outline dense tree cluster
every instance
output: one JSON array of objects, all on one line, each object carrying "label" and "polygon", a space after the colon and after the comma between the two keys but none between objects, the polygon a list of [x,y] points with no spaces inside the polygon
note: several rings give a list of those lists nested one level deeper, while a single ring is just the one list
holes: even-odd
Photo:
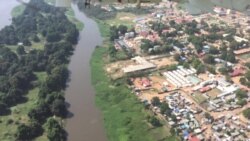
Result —
[{"label": "dense tree cluster", "polygon": [[243,115],[248,119],[250,119],[250,108],[248,108],[243,111]]},{"label": "dense tree cluster", "polygon": [[[56,8],[52,6],[48,5],[42,0],[33,0],[29,3],[31,6],[25,8],[23,14],[17,17],[13,18],[13,20],[12,25],[6,27],[0,31],[0,44],[15,45],[19,42],[23,42],[22,43],[27,46],[30,46],[32,41],[38,42],[39,40],[37,34],[41,34],[45,37],[46,37],[48,42],[55,42],[61,40],[59,39],[65,38],[70,42],[74,44],[77,42],[78,31],[77,30],[74,25],[71,24],[68,20],[64,14],[65,9]],[[54,14],[49,14],[52,13]]]},{"label": "dense tree cluster", "polygon": [[[73,52],[73,45],[77,43],[78,31],[75,25],[70,22],[64,14],[65,10],[48,5],[42,0],[30,0],[29,4],[34,6],[26,7],[22,15],[13,18],[13,24],[4,28],[0,31],[0,40],[2,45],[0,47],[0,115],[10,114],[10,107],[19,103],[26,101],[25,94],[31,89],[38,86],[40,89],[37,105],[28,113],[30,120],[30,124],[23,124],[19,125],[16,133],[17,140],[31,140],[44,132],[42,126],[50,116],[56,116],[64,118],[67,114],[67,109],[65,105],[65,99],[62,92],[65,89],[69,74],[66,64],[69,62],[69,58]],[[30,45],[31,41],[40,42],[39,34],[46,38],[47,42],[43,50],[32,50],[27,52],[23,46],[19,46],[16,51],[16,54],[4,45],[15,45],[19,42],[23,42],[24,45]],[[48,129],[50,131],[47,137],[51,140],[66,140],[65,132],[59,123],[53,123],[52,121]],[[39,82],[33,72],[47,72],[47,77],[45,82]]]},{"label": "dense tree cluster", "polygon": [[121,36],[125,34],[128,30],[128,27],[124,25],[119,25],[118,27],[116,26],[111,26],[110,29],[110,41],[114,41],[114,40],[119,38],[119,36]]}]

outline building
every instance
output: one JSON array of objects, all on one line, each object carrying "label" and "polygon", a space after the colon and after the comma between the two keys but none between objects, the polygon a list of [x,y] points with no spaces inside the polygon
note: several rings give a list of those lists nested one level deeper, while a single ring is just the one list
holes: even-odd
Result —
[{"label": "building", "polygon": [[141,71],[145,71],[151,69],[153,69],[157,67],[156,65],[150,62],[139,56],[135,57],[131,59],[133,60],[138,64],[134,65],[131,65],[124,68],[123,67],[123,72],[126,73],[133,73]]},{"label": "building", "polygon": [[125,41],[124,43],[124,40],[120,39],[116,39],[114,40],[115,44],[116,49],[117,48],[121,48],[122,49],[123,48],[128,49],[131,47],[127,45]]}]

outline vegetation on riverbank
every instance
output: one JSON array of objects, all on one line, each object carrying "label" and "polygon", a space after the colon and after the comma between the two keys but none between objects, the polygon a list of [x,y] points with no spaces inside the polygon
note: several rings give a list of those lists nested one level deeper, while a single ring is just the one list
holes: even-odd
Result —
[{"label": "vegetation on riverbank", "polygon": [[13,8],[11,12],[12,17],[16,17],[22,14],[25,9],[25,6],[21,4],[22,5],[19,5]]},{"label": "vegetation on riverbank", "polygon": [[18,16],[13,18],[12,24],[3,28],[0,32],[0,87],[0,140],[21,140],[40,140],[38,141],[48,140],[53,141],[57,140],[64,141],[66,140],[66,132],[64,131],[62,123],[67,113],[63,91],[66,86],[66,82],[68,78],[69,74],[67,67],[66,67],[69,62],[69,58],[73,52],[73,45],[77,43],[78,31],[75,25],[69,21],[65,14],[65,9],[57,8],[47,4],[41,0],[30,0],[30,4],[37,7],[25,7],[24,11]]},{"label": "vegetation on riverbank", "polygon": [[[149,122],[150,118],[154,117],[152,113],[148,110],[142,104],[126,85],[126,79],[116,80],[111,80],[106,74],[104,70],[105,64],[109,63],[108,56],[108,48],[111,43],[109,40],[110,33],[110,26],[105,22],[97,19],[97,22],[101,32],[101,34],[104,38],[104,42],[102,47],[97,47],[92,56],[91,63],[92,83],[96,91],[96,104],[100,107],[104,117],[104,122],[108,137],[110,141],[167,141],[172,141],[176,140],[176,137],[171,135],[170,130],[167,126],[162,126],[158,127],[152,126]],[[161,124],[166,124],[164,120],[160,120]]]},{"label": "vegetation on riverbank", "polygon": [[[151,127],[147,121],[147,117],[153,115],[144,109],[143,104],[139,102],[139,101],[131,92],[126,86],[122,80],[121,82],[115,81],[111,81],[105,73],[103,69],[105,64],[104,59],[107,52],[107,48],[103,47],[98,47],[95,51],[92,57],[91,63],[92,77],[92,82],[96,91],[96,101],[97,105],[101,108],[104,118],[104,122],[108,137],[109,141],[156,141],[163,140],[170,141],[176,139],[170,135],[169,130],[164,127]],[[168,136],[170,136],[167,140],[166,137]]]},{"label": "vegetation on riverbank", "polygon": [[67,17],[71,22],[75,24],[78,30],[82,30],[84,28],[84,24],[80,21],[75,18],[75,14],[73,10],[70,8],[65,12],[67,13],[65,13]]}]

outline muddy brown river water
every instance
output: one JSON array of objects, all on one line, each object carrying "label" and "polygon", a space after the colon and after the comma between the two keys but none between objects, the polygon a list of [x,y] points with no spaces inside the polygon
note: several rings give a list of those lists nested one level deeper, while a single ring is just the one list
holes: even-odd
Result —
[{"label": "muddy brown river water", "polygon": [[100,110],[96,108],[95,103],[95,95],[94,90],[91,84],[90,59],[93,52],[96,46],[102,44],[102,38],[99,31],[98,27],[94,20],[87,17],[84,13],[80,12],[76,5],[71,5],[75,13],[76,18],[84,23],[84,29],[80,33],[79,41],[74,52],[74,54],[71,58],[71,61],[69,65],[69,69],[71,73],[70,79],[69,86],[66,90],[65,95],[66,93],[66,101],[70,104],[69,109],[71,118],[67,119],[66,129],[68,133],[68,141],[106,141],[106,135],[104,129],[101,115]]}]

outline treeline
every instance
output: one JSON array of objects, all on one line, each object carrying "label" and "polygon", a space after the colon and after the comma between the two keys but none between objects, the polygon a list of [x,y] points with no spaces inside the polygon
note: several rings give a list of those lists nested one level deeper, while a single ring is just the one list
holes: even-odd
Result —
[{"label": "treeline", "polygon": [[[47,131],[47,136],[50,141],[61,141],[66,140],[66,133],[57,120],[53,118],[49,119],[50,117],[55,116],[65,118],[67,114],[64,95],[62,91],[65,89],[69,74],[69,72],[66,66],[69,62],[69,58],[73,52],[73,45],[77,43],[79,33],[75,25],[70,22],[64,14],[64,9],[60,9],[47,4],[42,0],[30,0],[29,5],[24,10],[23,14],[13,19],[12,25],[6,27],[0,31],[0,100],[0,115],[12,114],[10,108],[15,105],[27,101],[25,95],[30,90],[36,87],[40,87],[37,105],[30,110],[28,114],[29,119],[30,119],[28,123],[20,123],[17,129],[16,140],[22,141],[31,140],[43,134],[44,131]],[[22,45],[17,48],[16,53],[4,46],[7,45],[15,45],[19,42],[23,42],[24,45],[31,45],[31,40],[39,41],[38,35],[42,35],[47,41],[46,45],[44,45],[44,50],[32,50],[27,52]],[[46,81],[40,83],[33,72],[45,72],[47,73]],[[45,124],[48,126],[43,126]]]}]

